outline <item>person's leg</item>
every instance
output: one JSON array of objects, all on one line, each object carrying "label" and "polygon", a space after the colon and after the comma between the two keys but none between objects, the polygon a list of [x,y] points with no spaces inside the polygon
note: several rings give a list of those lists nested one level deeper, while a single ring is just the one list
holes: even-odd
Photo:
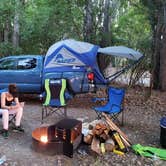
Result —
[{"label": "person's leg", "polygon": [[8,124],[9,120],[9,113],[7,109],[1,109],[2,113],[2,119],[3,125],[3,129],[8,130],[8,126],[9,122]]},{"label": "person's leg", "polygon": [[5,137],[3,138],[8,138],[8,133],[9,119],[9,113],[7,109],[0,109],[0,113],[2,114],[2,118],[3,126],[2,135]]},{"label": "person's leg", "polygon": [[24,108],[20,107],[16,109],[9,112],[11,113],[15,112],[16,113],[16,117],[15,128],[13,128],[13,130],[18,131],[24,132],[24,128],[23,130],[20,126],[23,113],[23,109]]},{"label": "person's leg", "polygon": [[21,120],[23,113],[23,109],[24,108],[20,107],[17,109],[16,116],[16,121],[15,125],[18,126],[20,126],[21,122]]}]

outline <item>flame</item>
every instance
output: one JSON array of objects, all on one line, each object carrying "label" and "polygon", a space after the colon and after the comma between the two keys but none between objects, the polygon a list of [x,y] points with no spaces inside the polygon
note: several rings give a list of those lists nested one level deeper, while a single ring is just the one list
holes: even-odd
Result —
[{"label": "flame", "polygon": [[40,140],[42,141],[40,142],[47,143],[48,141],[48,137],[46,136],[41,136]]}]

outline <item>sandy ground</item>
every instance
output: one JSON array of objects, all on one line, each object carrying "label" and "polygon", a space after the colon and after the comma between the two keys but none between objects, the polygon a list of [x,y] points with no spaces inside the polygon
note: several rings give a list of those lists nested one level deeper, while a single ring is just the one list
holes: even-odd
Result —
[{"label": "sandy ground", "polygon": [[[63,155],[57,155],[51,156],[35,152],[32,148],[32,138],[31,134],[34,129],[45,125],[52,124],[56,123],[59,119],[55,114],[45,120],[44,124],[41,124],[41,102],[36,100],[32,98],[26,98],[26,101],[22,123],[25,129],[25,133],[15,133],[10,130],[10,134],[8,139],[4,139],[1,135],[0,138],[0,158],[4,155],[6,156],[6,161],[1,165],[10,166],[54,166],[58,165],[65,166],[72,165],[76,166],[81,165],[85,166],[88,165],[92,165],[96,166],[101,165],[110,165],[121,166],[136,165],[140,166],[145,165],[147,166],[152,165],[166,165],[166,161],[147,158],[134,154],[131,150],[124,155],[126,156],[119,156],[110,152],[100,156],[94,154],[87,150],[88,155],[79,154],[77,149],[74,152],[73,159]],[[161,117],[166,116],[166,93],[161,92],[153,91],[151,97],[147,99],[147,91],[138,88],[136,89],[128,89],[125,98],[125,125],[119,127],[129,138],[133,144],[138,144],[157,147],[161,149],[160,142],[160,121]],[[90,122],[96,118],[95,112],[91,109],[93,105],[91,101],[92,95],[87,94],[77,96],[72,100],[68,104],[67,113],[69,117],[74,118],[81,118],[86,120],[84,121]],[[0,121],[1,125],[3,123]]]}]

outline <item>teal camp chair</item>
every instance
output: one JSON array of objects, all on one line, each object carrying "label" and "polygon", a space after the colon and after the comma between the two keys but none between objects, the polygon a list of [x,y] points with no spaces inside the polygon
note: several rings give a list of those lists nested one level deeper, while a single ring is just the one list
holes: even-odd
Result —
[{"label": "teal camp chair", "polygon": [[94,98],[93,100],[94,102],[99,101],[107,100],[106,104],[101,106],[95,107],[93,108],[97,114],[99,120],[102,116],[102,113],[106,113],[110,118],[114,120],[118,120],[118,116],[119,116],[121,112],[122,114],[122,120],[121,124],[123,125],[124,121],[124,115],[123,106],[123,102],[125,94],[125,90],[123,89],[113,87],[109,87],[108,90],[108,98]]},{"label": "teal camp chair", "polygon": [[66,117],[67,116],[66,107],[65,93],[66,87],[66,79],[45,79],[45,100],[43,104],[42,111],[42,121],[43,123],[44,118],[48,117],[48,116],[53,114],[54,113],[58,114],[57,115]]}]

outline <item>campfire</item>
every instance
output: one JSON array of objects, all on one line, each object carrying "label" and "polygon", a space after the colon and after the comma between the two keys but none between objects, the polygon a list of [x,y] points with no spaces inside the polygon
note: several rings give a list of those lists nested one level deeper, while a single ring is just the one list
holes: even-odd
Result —
[{"label": "campfire", "polygon": [[80,143],[82,139],[82,122],[75,119],[63,119],[56,124],[48,126],[36,128],[32,133],[32,139],[33,141],[32,146],[35,151],[43,153],[50,155],[61,154],[68,155],[66,156],[72,157],[73,155],[73,151],[77,148]]},{"label": "campfire", "polygon": [[47,143],[48,141],[48,137],[43,135],[42,137],[41,135],[40,141],[44,143]]}]

